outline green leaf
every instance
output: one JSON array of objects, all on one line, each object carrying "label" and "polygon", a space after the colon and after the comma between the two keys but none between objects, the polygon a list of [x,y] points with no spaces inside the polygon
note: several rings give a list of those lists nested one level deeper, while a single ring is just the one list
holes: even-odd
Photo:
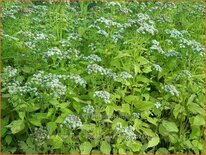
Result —
[{"label": "green leaf", "polygon": [[47,128],[50,135],[56,130],[57,126],[55,122],[50,122],[48,123],[47,124]]},{"label": "green leaf", "polygon": [[151,66],[145,66],[143,70],[144,73],[148,73],[152,71]]},{"label": "green leaf", "polygon": [[189,112],[194,113],[192,114],[198,113],[202,116],[204,116],[205,112],[204,108],[200,107],[198,104],[194,103],[190,103],[189,105],[188,103],[188,108]]},{"label": "green leaf", "polygon": [[122,104],[122,107],[121,112],[124,112],[130,114],[130,105],[128,104]]},{"label": "green leaf", "polygon": [[18,114],[20,118],[20,119],[24,120],[25,114],[25,112],[18,112]]},{"label": "green leaf", "polygon": [[35,117],[30,118],[28,119],[30,123],[36,126],[41,126],[41,120],[40,120]]},{"label": "green leaf", "polygon": [[23,120],[14,120],[16,121],[12,121],[7,127],[9,127],[11,130],[12,134],[15,134],[21,131],[25,128],[25,125]]},{"label": "green leaf", "polygon": [[177,118],[178,114],[182,113],[184,110],[184,106],[183,108],[180,104],[176,104],[174,109],[173,112],[174,117]]},{"label": "green leaf", "polygon": [[159,141],[160,141],[159,137],[154,137],[149,141],[148,146],[148,148],[153,147],[157,145],[158,145]]},{"label": "green leaf", "polygon": [[34,68],[28,66],[24,66],[22,70],[22,71],[26,73],[30,73],[33,72]]},{"label": "green leaf", "polygon": [[50,108],[48,111],[47,116],[45,117],[50,118],[54,113],[55,109],[54,108]]},{"label": "green leaf", "polygon": [[104,140],[101,144],[100,149],[103,154],[110,154],[111,150],[111,147],[109,143],[105,141]]},{"label": "green leaf", "polygon": [[75,101],[72,105],[73,107],[77,112],[79,114],[82,108],[81,104],[76,102]]},{"label": "green leaf", "polygon": [[85,33],[86,29],[87,28],[81,27],[79,27],[78,30],[78,34],[81,36]]},{"label": "green leaf", "polygon": [[134,105],[139,111],[148,111],[152,108],[154,107],[154,103],[153,102],[145,101],[137,101],[139,102],[135,102]]},{"label": "green leaf", "polygon": [[140,65],[144,65],[149,63],[149,61],[145,58],[141,56],[136,59],[140,64]]},{"label": "green leaf", "polygon": [[28,144],[23,141],[19,141],[19,146],[21,149],[21,151],[22,149],[24,153],[29,154],[35,154],[36,152],[34,148],[35,148],[35,146],[31,144]]},{"label": "green leaf", "polygon": [[205,125],[205,122],[204,117],[203,117],[199,115],[198,115],[194,117],[193,116],[193,121],[191,125],[194,126],[201,126]]},{"label": "green leaf", "polygon": [[108,117],[111,117],[114,111],[114,110],[113,106],[108,105],[106,108],[106,113]]},{"label": "green leaf", "polygon": [[6,143],[9,145],[11,143],[12,139],[13,138],[9,135],[7,135],[5,139]]},{"label": "green leaf", "polygon": [[162,122],[163,127],[169,132],[178,132],[179,131],[175,123],[173,122],[171,122],[164,120]]},{"label": "green leaf", "polygon": [[131,103],[136,102],[140,100],[140,97],[138,96],[130,95],[125,97],[125,101],[128,103]]},{"label": "green leaf", "polygon": [[126,154],[126,152],[124,148],[119,148],[118,152],[120,153],[118,154]]},{"label": "green leaf", "polygon": [[50,137],[52,148],[57,149],[61,148],[63,145],[63,140],[61,139],[62,138],[57,135],[54,136],[54,135]]},{"label": "green leaf", "polygon": [[155,154],[170,154],[168,150],[165,148],[159,148],[156,152]]},{"label": "green leaf", "polygon": [[89,142],[85,142],[81,144],[80,147],[81,154],[90,154],[90,153],[92,149],[92,144]]},{"label": "green leaf", "polygon": [[133,153],[134,152],[140,151],[140,150],[142,146],[142,144],[140,142],[136,141],[129,141],[128,143],[127,141],[127,146],[132,149]]}]

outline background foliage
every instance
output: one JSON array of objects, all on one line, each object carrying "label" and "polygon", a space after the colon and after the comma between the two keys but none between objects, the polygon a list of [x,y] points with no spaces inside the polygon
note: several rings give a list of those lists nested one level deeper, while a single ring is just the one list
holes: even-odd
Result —
[{"label": "background foliage", "polygon": [[3,22],[2,57],[3,65],[1,138],[2,136],[2,153],[55,153],[110,154],[155,153],[159,154],[180,153],[204,153],[204,109],[204,46],[205,41],[204,28],[204,2],[120,2],[89,2],[57,3],[40,2],[26,3],[18,3],[4,2],[3,7]]}]

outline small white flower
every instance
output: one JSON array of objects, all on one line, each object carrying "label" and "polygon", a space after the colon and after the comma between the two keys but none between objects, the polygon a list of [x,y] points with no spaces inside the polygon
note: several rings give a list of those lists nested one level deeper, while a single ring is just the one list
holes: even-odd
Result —
[{"label": "small white flower", "polygon": [[81,86],[85,88],[87,83],[87,82],[78,75],[70,75],[69,77],[72,81],[73,79],[75,83],[80,85]]},{"label": "small white flower", "polygon": [[65,119],[63,123],[68,127],[72,129],[76,129],[82,127],[82,123],[80,118],[77,116],[71,114],[69,115],[65,118]]},{"label": "small white flower", "polygon": [[134,130],[134,127],[131,126],[125,127],[124,128],[120,122],[117,122],[116,127],[116,129],[120,136],[123,136],[121,137],[125,138],[126,141],[131,141],[136,140],[137,136],[134,132],[135,128]]},{"label": "small white flower", "polygon": [[136,118],[140,118],[140,113],[133,113],[132,115]]},{"label": "small white flower", "polygon": [[8,66],[4,68],[4,74],[11,78],[16,76],[18,72],[17,69],[14,68],[10,66]]},{"label": "small white flower", "polygon": [[89,114],[93,114],[94,112],[94,107],[90,105],[86,105],[88,106],[83,107],[83,112]]},{"label": "small white flower", "polygon": [[89,61],[90,63],[101,62],[102,60],[100,57],[94,54],[92,54],[86,57],[82,57],[83,59]]},{"label": "small white flower", "polygon": [[155,106],[158,110],[161,106],[160,102],[156,102],[155,105]]},{"label": "small white flower", "polygon": [[179,92],[176,90],[175,86],[171,85],[166,85],[162,88],[167,92],[168,92],[173,96],[179,96]]},{"label": "small white flower", "polygon": [[157,64],[153,64],[154,69],[159,72],[163,71],[162,70],[162,68]]},{"label": "small white flower", "polygon": [[130,74],[126,72],[121,72],[119,76],[121,78],[124,80],[130,79],[134,77]]},{"label": "small white flower", "polygon": [[96,91],[93,96],[96,97],[100,98],[101,99],[106,103],[110,103],[110,93],[109,93],[105,91]]}]

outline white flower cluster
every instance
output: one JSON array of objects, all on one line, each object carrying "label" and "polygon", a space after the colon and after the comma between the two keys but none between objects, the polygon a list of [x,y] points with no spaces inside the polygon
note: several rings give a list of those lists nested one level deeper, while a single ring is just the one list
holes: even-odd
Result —
[{"label": "white flower cluster", "polygon": [[53,93],[54,97],[58,97],[66,94],[66,86],[63,85],[59,80],[60,79],[49,79],[45,81],[45,87],[48,88],[53,91]]},{"label": "white flower cluster", "polygon": [[105,73],[105,69],[101,66],[100,66],[97,64],[90,64],[86,67],[88,68],[86,69],[88,74],[96,73],[94,74],[100,73],[102,75],[106,74]]},{"label": "white flower cluster", "polygon": [[149,48],[153,51],[156,51],[160,54],[164,54],[165,53],[161,47],[159,42],[155,40],[152,40],[152,46]]},{"label": "white flower cluster", "polygon": [[173,43],[173,41],[169,39],[167,39],[165,40],[167,44],[172,45]]},{"label": "white flower cluster", "polygon": [[59,43],[60,43],[62,47],[69,47],[71,45],[70,42],[69,42],[66,40],[60,40]]},{"label": "white flower cluster", "polygon": [[17,32],[17,34],[20,34],[27,39],[33,39],[34,38],[34,34],[32,32],[28,31],[24,31],[20,30],[22,31]]},{"label": "white flower cluster", "polygon": [[167,23],[171,22],[171,20],[168,16],[162,15],[161,15],[157,17],[156,20],[162,23],[165,23],[163,22]]},{"label": "white flower cluster", "polygon": [[173,96],[179,96],[179,93],[175,87],[176,86],[170,85],[166,85],[163,87],[164,91],[169,93]]},{"label": "white flower cluster", "polygon": [[16,3],[14,3],[14,5],[13,3],[11,7],[2,7],[2,13],[3,17],[2,15],[3,18],[8,18],[9,17],[15,19],[16,19],[16,16],[15,16],[20,10],[21,9],[20,6],[16,5]]},{"label": "white flower cluster", "polygon": [[181,54],[173,50],[167,50],[169,51],[165,52],[165,56],[168,57],[180,57],[181,55]]},{"label": "white flower cluster", "polygon": [[118,2],[106,2],[106,6],[112,7],[110,6],[115,7],[120,7],[121,9],[121,4]]},{"label": "white flower cluster", "polygon": [[86,67],[88,68],[86,69],[88,74],[92,74],[92,73],[96,74],[100,73],[98,74],[103,75],[110,78],[113,78],[114,81],[116,81],[118,77],[119,76],[115,73],[113,73],[111,69],[107,69],[106,67],[106,69],[101,66],[100,66],[97,64],[90,64]]},{"label": "white flower cluster", "polygon": [[101,23],[105,24],[107,28],[112,27],[116,27],[120,28],[123,26],[121,24],[113,21],[109,19],[103,18],[105,17],[101,17],[99,18],[96,20],[95,20],[94,24]]},{"label": "white flower cluster", "polygon": [[96,45],[93,43],[89,44],[88,46],[92,51],[96,50]]},{"label": "white flower cluster", "polygon": [[176,38],[174,39],[183,38],[183,33],[180,31],[176,29],[171,30],[167,29],[165,30],[166,34],[170,35],[170,38]]},{"label": "white flower cluster", "polygon": [[9,83],[8,82],[7,86],[9,94],[18,94],[22,96],[23,95],[27,93],[30,93],[36,96],[38,96],[38,91],[36,87],[32,87],[28,84],[27,84],[24,86],[20,86],[20,83],[17,81]]},{"label": "white flower cluster", "polygon": [[10,78],[14,77],[18,74],[18,70],[10,66],[6,66],[5,68],[4,66],[4,75],[9,77]]},{"label": "white flower cluster", "polygon": [[134,132],[135,128],[134,130],[134,127],[130,126],[127,127],[123,127],[121,123],[118,122],[117,125],[116,129],[119,133],[122,137],[123,136],[124,139],[128,141],[132,141],[137,139],[137,137],[135,133]]},{"label": "white flower cluster", "polygon": [[153,64],[154,69],[159,72],[163,71],[162,70],[162,68],[157,64]]},{"label": "white flower cluster", "polygon": [[67,38],[69,40],[82,41],[82,39],[79,34],[75,33],[70,33]]},{"label": "white flower cluster", "polygon": [[192,76],[190,72],[191,71],[185,70],[183,70],[178,74],[177,79],[179,79],[183,77],[186,77],[191,78]]},{"label": "white flower cluster", "polygon": [[123,36],[119,34],[116,34],[112,36],[112,40],[114,44],[115,43],[116,44],[119,40],[123,39]]},{"label": "white flower cluster", "polygon": [[58,97],[66,94],[66,86],[65,86],[60,82],[60,78],[65,78],[67,77],[62,75],[60,76],[56,76],[51,74],[51,73],[47,75],[45,75],[43,71],[39,71],[36,75],[35,73],[31,79],[30,84],[31,85],[33,85],[34,84],[41,88],[44,88],[52,91],[52,95],[53,93],[54,97]]},{"label": "white flower cluster", "polygon": [[96,91],[93,96],[101,99],[106,103],[110,103],[110,93],[109,93],[106,91]]},{"label": "white flower cluster", "polygon": [[88,26],[88,29],[95,29],[100,30],[102,29],[98,26],[94,24],[92,24]]},{"label": "white flower cluster", "polygon": [[75,82],[77,84],[85,88],[87,83],[87,82],[78,75],[69,75],[69,78]]},{"label": "white flower cluster", "polygon": [[68,56],[73,57],[78,57],[80,53],[80,51],[76,49],[70,49],[72,48],[68,49],[65,53],[66,54],[68,54]]},{"label": "white flower cluster", "polygon": [[140,117],[140,113],[134,113],[132,114],[135,118],[139,119]]},{"label": "white flower cluster", "polygon": [[198,42],[194,40],[188,40],[183,38],[179,40],[180,44],[181,49],[182,48],[183,48],[187,47],[185,45],[189,46],[190,47],[191,47],[194,52],[200,53],[200,55],[204,55],[205,49],[204,50],[204,45],[203,45]]},{"label": "white flower cluster", "polygon": [[103,60],[98,56],[94,54],[92,54],[88,56],[83,56],[82,59],[85,60],[86,60],[91,63],[100,62]]},{"label": "white flower cluster", "polygon": [[48,51],[43,53],[43,58],[49,58],[54,56],[61,60],[64,59],[69,59],[70,58],[68,52],[62,52],[59,48],[55,47],[52,48],[48,50]]},{"label": "white flower cluster", "polygon": [[160,2],[155,2],[155,6],[151,9],[158,10],[166,10],[164,9],[171,10],[177,8],[176,4],[172,2],[166,2],[168,3]]},{"label": "white flower cluster", "polygon": [[35,40],[42,41],[43,40],[48,41],[49,39],[49,38],[45,33],[39,32],[38,32],[35,37]]},{"label": "white flower cluster", "polygon": [[99,30],[98,29],[97,34],[100,34],[106,37],[110,36],[109,35],[105,30]]},{"label": "white flower cluster", "polygon": [[76,129],[82,127],[82,123],[80,118],[79,117],[72,114],[68,115],[65,119],[63,123],[69,128],[72,129]]},{"label": "white flower cluster", "polygon": [[155,24],[154,23],[147,14],[140,13],[138,14],[137,15],[138,19],[137,21],[140,27],[137,29],[138,34],[139,33],[144,33],[142,34],[148,33],[153,35],[159,31],[154,27]]},{"label": "white flower cluster", "polygon": [[130,79],[134,77],[130,74],[124,71],[125,72],[121,72],[119,76],[121,78],[124,80]]},{"label": "white flower cluster", "polygon": [[155,106],[158,110],[161,106],[160,102],[156,102],[155,105]]},{"label": "white flower cluster", "polygon": [[7,38],[15,41],[19,41],[20,40],[16,37],[12,36],[8,34],[3,33],[3,38]]},{"label": "white flower cluster", "polygon": [[34,139],[36,143],[36,144],[40,146],[40,145],[44,144],[49,137],[49,134],[46,128],[47,127],[41,127],[37,128],[37,126],[34,130],[33,134],[31,135]]},{"label": "white flower cluster", "polygon": [[120,11],[126,14],[131,13],[133,13],[133,11],[126,7],[122,7],[121,6]]},{"label": "white flower cluster", "polygon": [[87,114],[93,114],[94,112],[94,107],[90,105],[86,105],[88,106],[83,107],[83,112]]}]

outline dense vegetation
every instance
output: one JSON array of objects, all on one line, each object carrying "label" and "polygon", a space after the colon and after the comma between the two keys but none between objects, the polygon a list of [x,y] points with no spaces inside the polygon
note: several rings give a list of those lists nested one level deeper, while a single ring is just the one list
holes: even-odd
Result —
[{"label": "dense vegetation", "polygon": [[44,2],[20,3],[4,2],[3,7],[3,20],[2,59],[3,65],[2,78],[2,120],[1,125],[2,153],[50,153],[117,154],[136,154],[155,153],[159,154],[180,153],[204,153],[204,98],[205,94],[204,85],[204,45],[205,41],[204,28],[204,2],[111,2],[90,2],[52,3]]}]

